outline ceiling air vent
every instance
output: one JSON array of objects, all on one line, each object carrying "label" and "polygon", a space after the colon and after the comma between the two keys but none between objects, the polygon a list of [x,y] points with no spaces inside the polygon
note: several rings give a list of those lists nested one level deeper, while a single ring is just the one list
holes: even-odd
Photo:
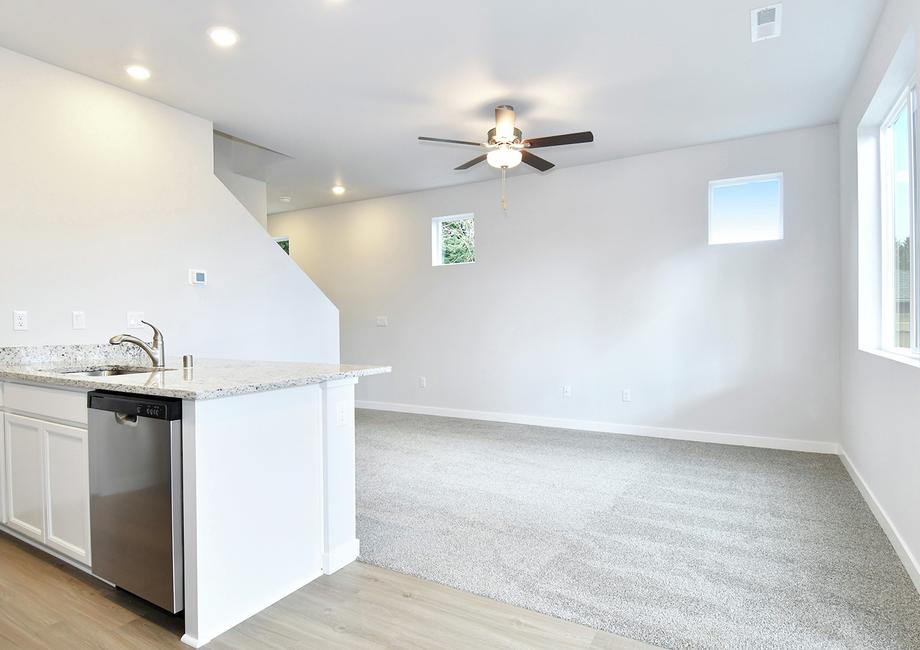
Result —
[{"label": "ceiling air vent", "polygon": [[752,42],[756,42],[780,36],[781,30],[782,4],[777,4],[753,10],[751,13],[751,30]]}]

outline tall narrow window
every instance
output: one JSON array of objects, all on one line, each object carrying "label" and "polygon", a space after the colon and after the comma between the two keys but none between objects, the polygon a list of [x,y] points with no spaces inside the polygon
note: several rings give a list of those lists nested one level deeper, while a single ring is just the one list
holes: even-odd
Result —
[{"label": "tall narrow window", "polygon": [[463,264],[475,262],[475,231],[473,214],[465,214],[432,218],[432,264],[436,266],[458,264]]},{"label": "tall narrow window", "polygon": [[911,89],[902,96],[882,126],[880,137],[883,263],[882,280],[882,334],[884,347],[897,351],[918,351],[917,308],[918,273],[916,236],[918,229],[916,193],[916,157],[917,153],[916,126],[917,101],[915,89]]}]

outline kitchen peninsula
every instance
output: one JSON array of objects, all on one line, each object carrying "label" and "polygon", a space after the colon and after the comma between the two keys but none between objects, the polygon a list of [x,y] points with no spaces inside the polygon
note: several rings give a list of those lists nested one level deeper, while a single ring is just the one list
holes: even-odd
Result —
[{"label": "kitchen peninsula", "polygon": [[[360,545],[355,535],[354,386],[360,377],[389,372],[389,367],[200,359],[190,370],[169,362],[166,369],[111,376],[88,376],[93,368],[111,364],[112,348],[83,346],[84,350],[51,346],[43,348],[0,348],[0,416],[3,420],[2,528],[90,571],[92,564],[88,512],[88,484],[85,465],[59,469],[63,458],[86,463],[87,391],[98,390],[182,399],[182,478],[185,626],[184,642],[196,648],[326,572],[331,573],[356,559]],[[38,475],[44,476],[36,491],[15,483]],[[20,459],[35,457],[35,472],[17,470]],[[51,476],[72,477],[70,486],[51,482]],[[118,363],[140,366],[141,358],[117,359]]]}]

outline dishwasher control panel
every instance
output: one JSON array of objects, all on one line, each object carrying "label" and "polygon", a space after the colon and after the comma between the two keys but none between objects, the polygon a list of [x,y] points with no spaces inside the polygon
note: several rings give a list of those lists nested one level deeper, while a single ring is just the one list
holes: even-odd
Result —
[{"label": "dishwasher control panel", "polygon": [[148,404],[138,403],[136,408],[137,412],[136,415],[159,419],[165,419],[166,411],[166,407],[161,404]]},{"label": "dishwasher control panel", "polygon": [[181,419],[182,411],[182,400],[175,398],[165,398],[159,397],[148,399],[144,396],[104,391],[93,391],[88,394],[88,408],[93,409],[113,412],[159,420],[173,421]]}]

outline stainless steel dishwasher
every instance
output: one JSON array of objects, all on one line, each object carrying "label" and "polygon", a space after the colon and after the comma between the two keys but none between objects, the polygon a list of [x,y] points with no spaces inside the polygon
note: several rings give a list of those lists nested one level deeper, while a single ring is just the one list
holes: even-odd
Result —
[{"label": "stainless steel dishwasher", "polygon": [[99,577],[175,614],[184,608],[183,571],[181,428],[182,401],[177,399],[94,391],[88,394],[90,503],[92,572]]}]

